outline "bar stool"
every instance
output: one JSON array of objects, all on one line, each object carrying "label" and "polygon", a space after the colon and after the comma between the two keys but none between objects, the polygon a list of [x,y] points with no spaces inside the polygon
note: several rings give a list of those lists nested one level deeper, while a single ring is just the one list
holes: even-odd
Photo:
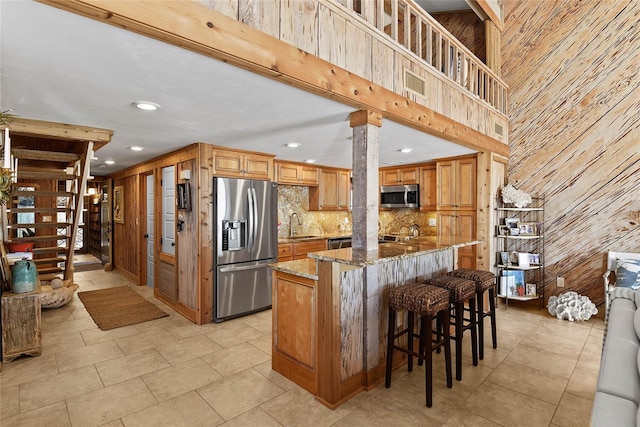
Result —
[{"label": "bar stool", "polygon": [[[469,330],[471,334],[472,354],[473,365],[478,366],[476,321],[475,310],[475,283],[469,280],[459,278],[445,275],[441,275],[427,280],[423,283],[449,290],[450,309],[453,313],[454,320],[451,324],[455,325],[455,335],[451,335],[450,339],[456,341],[456,380],[462,381],[462,342],[464,331]],[[470,309],[470,316],[466,319],[464,315],[465,311],[464,307],[466,301]]]},{"label": "bar stool", "polygon": [[[426,393],[426,407],[432,407],[432,379],[433,375],[432,358],[432,351],[444,347],[447,387],[452,388],[451,352],[449,332],[447,326],[450,322],[449,315],[449,293],[438,287],[417,283],[391,289],[389,293],[389,313],[385,384],[386,388],[390,388],[394,349],[408,354],[408,369],[411,373],[413,366],[413,356],[417,357],[420,362],[426,361],[425,373]],[[414,314],[420,314],[421,320],[419,352],[415,353],[413,349],[414,341]],[[396,312],[406,310],[408,314],[407,328],[396,333]],[[439,328],[443,328],[442,337],[438,328],[437,341],[433,342],[432,323],[435,317]],[[396,338],[402,337],[406,333],[408,338],[407,348],[399,346],[394,344]]]},{"label": "bar stool", "polygon": [[[458,269],[447,273],[447,275],[474,281],[476,285],[476,301],[479,349],[479,359],[484,359],[484,317],[490,317],[493,349],[497,348],[496,308],[496,276],[492,272],[473,269]],[[483,297],[486,290],[489,292],[489,311],[484,311]]]}]

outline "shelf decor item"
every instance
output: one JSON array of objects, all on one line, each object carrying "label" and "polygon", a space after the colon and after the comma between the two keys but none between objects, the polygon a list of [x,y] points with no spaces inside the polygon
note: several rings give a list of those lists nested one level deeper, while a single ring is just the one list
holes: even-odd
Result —
[{"label": "shelf decor item", "polygon": [[532,200],[531,196],[524,192],[515,188],[513,185],[509,184],[502,188],[501,192],[503,201],[506,204],[511,204],[519,208],[525,207],[531,204]]}]

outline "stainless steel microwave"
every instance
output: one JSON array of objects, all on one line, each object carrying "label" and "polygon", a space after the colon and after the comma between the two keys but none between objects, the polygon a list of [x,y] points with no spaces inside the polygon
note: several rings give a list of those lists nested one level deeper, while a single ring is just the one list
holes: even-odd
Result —
[{"label": "stainless steel microwave", "polygon": [[380,206],[386,208],[419,208],[419,184],[414,184],[412,185],[384,186],[380,187],[381,191],[380,198]]}]

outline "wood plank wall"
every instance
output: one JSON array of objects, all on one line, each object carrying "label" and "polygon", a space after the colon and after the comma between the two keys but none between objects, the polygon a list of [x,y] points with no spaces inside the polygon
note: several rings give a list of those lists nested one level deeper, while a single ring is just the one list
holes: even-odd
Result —
[{"label": "wood plank wall", "polygon": [[[509,180],[525,191],[546,196],[545,230],[548,295],[573,290],[588,296],[598,305],[604,301],[603,281],[604,259],[608,250],[631,252],[640,251],[640,93],[638,82],[640,66],[636,53],[640,50],[640,2],[633,0],[601,1],[596,0],[530,1],[504,0],[505,30],[502,36],[502,76],[510,86],[510,147],[512,155],[508,167]],[[555,276],[565,276],[566,288],[555,288]]]},{"label": "wood plank wall", "polygon": [[486,63],[486,52],[485,23],[472,11],[454,11],[456,12],[436,13],[430,14],[472,52],[476,56],[482,61]]}]

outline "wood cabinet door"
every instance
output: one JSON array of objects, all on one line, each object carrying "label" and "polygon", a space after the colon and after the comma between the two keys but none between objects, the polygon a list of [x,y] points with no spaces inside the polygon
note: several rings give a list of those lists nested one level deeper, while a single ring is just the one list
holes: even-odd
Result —
[{"label": "wood cabinet door", "polygon": [[351,206],[351,191],[350,172],[346,170],[341,170],[338,174],[338,210],[350,210]]},{"label": "wood cabinet door", "polygon": [[214,154],[214,175],[230,176],[235,177],[241,177],[243,168],[243,156],[239,153],[229,151],[231,152],[216,151]]},{"label": "wood cabinet door", "polygon": [[322,240],[313,240],[309,241],[297,242],[293,244],[293,258],[294,260],[307,258],[308,253],[322,251],[327,249],[327,240],[326,239]]},{"label": "wood cabinet door", "polygon": [[381,173],[381,185],[386,186],[394,185],[398,185],[401,183],[400,182],[397,169],[392,169],[388,170],[382,170]]},{"label": "wood cabinet door", "polygon": [[278,162],[276,169],[276,179],[278,183],[283,184],[298,184],[300,179],[299,174],[300,169],[298,165],[288,163],[284,163]]},{"label": "wood cabinet door", "polygon": [[455,208],[455,165],[454,161],[444,161],[440,162],[437,162],[436,168],[437,182],[437,209],[451,209]]},{"label": "wood cabinet door", "polygon": [[397,173],[399,180],[402,185],[415,184],[419,184],[419,173],[417,167],[412,167],[414,168],[409,168],[399,169]]},{"label": "wood cabinet door", "polygon": [[338,210],[338,171],[336,170],[322,169],[320,173],[319,188],[320,197],[319,210]]},{"label": "wood cabinet door", "polygon": [[[476,236],[476,216],[475,211],[458,211],[456,214],[456,236],[467,241],[475,240]],[[470,245],[458,249],[458,268],[468,268],[472,269],[476,268],[476,261],[475,257],[476,253],[476,245]]]},{"label": "wood cabinet door", "polygon": [[278,244],[278,262],[281,262],[293,260],[293,244],[289,243],[285,243],[283,244]]},{"label": "wood cabinet door", "polygon": [[303,166],[299,166],[299,170],[298,174],[299,182],[306,185],[315,186],[319,185],[318,174],[318,168],[316,167]]},{"label": "wood cabinet door", "polygon": [[458,209],[475,209],[476,205],[476,158],[469,158],[456,161],[456,204]]},{"label": "wood cabinet door", "polygon": [[437,228],[439,237],[444,237],[455,236],[456,228],[455,220],[455,216],[453,212],[438,212],[437,217]]},{"label": "wood cabinet door", "polygon": [[268,180],[272,180],[273,161],[270,157],[248,154],[244,156],[244,163],[243,175],[248,178],[264,179]]},{"label": "wood cabinet door", "polygon": [[420,210],[427,210],[431,211],[436,209],[437,191],[437,187],[436,168],[435,164],[434,164],[420,168]]}]

